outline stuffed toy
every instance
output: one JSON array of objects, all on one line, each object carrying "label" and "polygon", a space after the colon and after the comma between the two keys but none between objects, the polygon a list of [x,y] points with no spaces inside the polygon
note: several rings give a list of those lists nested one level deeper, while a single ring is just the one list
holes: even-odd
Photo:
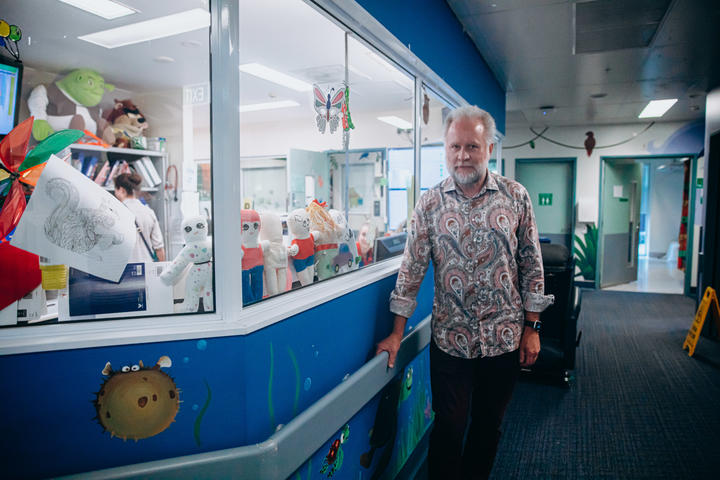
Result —
[{"label": "stuffed toy", "polygon": [[265,292],[268,297],[286,291],[287,275],[288,251],[283,242],[282,227],[282,223],[280,217],[272,213],[264,213],[260,215],[261,228],[260,231],[260,241],[262,249],[264,253],[264,282]]},{"label": "stuffed toy", "polygon": [[338,249],[338,255],[333,259],[332,264],[333,269],[336,269],[337,273],[342,273],[359,268],[360,256],[358,255],[356,242],[353,231],[348,225],[343,213],[338,210],[332,209],[328,211],[333,220],[339,228],[342,233],[337,237]]},{"label": "stuffed toy", "polygon": [[92,70],[83,68],[72,71],[60,80],[48,85],[38,85],[32,90],[28,99],[28,106],[30,113],[34,118],[32,133],[35,140],[40,141],[56,131],[66,129],[86,130],[102,138],[105,142],[110,144],[114,143],[115,137],[110,126],[102,116],[98,105],[101,101],[105,90],[114,91],[114,86],[106,83],[100,74]]},{"label": "stuffed toy", "polygon": [[293,260],[293,265],[301,285],[305,286],[313,283],[314,277],[314,266],[315,262],[314,251],[315,247],[313,235],[310,230],[310,219],[308,213],[305,209],[295,209],[287,217],[288,228],[292,236],[291,246],[288,249],[288,254]]},{"label": "stuffed toy", "polygon": [[323,205],[314,200],[310,203],[306,209],[309,215],[311,228],[315,243],[315,270],[318,280],[324,280],[333,277],[337,272],[332,264],[332,260],[338,255],[338,249],[337,238],[341,233],[340,229],[335,223],[329,213],[325,210]]},{"label": "stuffed toy", "polygon": [[144,132],[149,126],[144,116],[130,99],[120,100],[115,99],[115,108],[109,112],[106,118],[107,122],[110,124],[115,137],[113,144],[116,147],[130,148],[132,138],[144,136]]},{"label": "stuffed toy", "polygon": [[259,234],[261,226],[261,221],[258,212],[254,210],[241,209],[241,222],[242,228],[241,235],[243,256],[242,261],[242,286],[243,306],[261,300],[263,293],[264,259],[264,254],[263,249],[259,242]]},{"label": "stuffed toy", "polygon": [[212,242],[207,238],[208,230],[207,218],[200,216],[185,218],[182,223],[182,228],[185,244],[183,248],[168,268],[164,270],[160,276],[161,281],[167,285],[173,285],[177,283],[187,265],[191,265],[185,282],[185,296],[183,304],[185,312],[197,312],[199,307],[199,299],[203,298],[203,308],[206,312],[214,309],[214,301],[212,279]]}]

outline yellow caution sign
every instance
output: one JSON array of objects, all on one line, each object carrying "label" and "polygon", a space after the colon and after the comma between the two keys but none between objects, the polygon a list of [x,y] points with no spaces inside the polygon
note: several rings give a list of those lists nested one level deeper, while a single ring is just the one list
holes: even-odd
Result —
[{"label": "yellow caution sign", "polygon": [[688,355],[691,356],[693,355],[706,317],[711,306],[714,306],[715,318],[718,325],[718,329],[720,330],[720,307],[716,293],[714,289],[708,286],[697,311],[693,322],[683,344],[683,349],[688,348]]}]

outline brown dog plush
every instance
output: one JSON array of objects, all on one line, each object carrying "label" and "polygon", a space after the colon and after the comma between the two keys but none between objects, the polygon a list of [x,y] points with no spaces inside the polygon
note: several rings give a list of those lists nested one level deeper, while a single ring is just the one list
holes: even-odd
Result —
[{"label": "brown dog plush", "polygon": [[145,131],[149,126],[144,116],[130,99],[120,100],[115,99],[115,108],[107,115],[106,119],[112,126],[113,131],[115,134],[115,141],[113,146],[119,147],[130,148],[132,137],[138,137],[143,136]]}]

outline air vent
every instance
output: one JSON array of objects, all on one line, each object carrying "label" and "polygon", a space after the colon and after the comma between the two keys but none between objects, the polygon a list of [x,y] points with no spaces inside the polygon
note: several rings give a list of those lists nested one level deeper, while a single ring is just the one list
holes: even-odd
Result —
[{"label": "air vent", "polygon": [[594,53],[623,49],[648,47],[653,39],[670,4],[671,0],[597,0],[588,2],[575,3],[575,54]]}]

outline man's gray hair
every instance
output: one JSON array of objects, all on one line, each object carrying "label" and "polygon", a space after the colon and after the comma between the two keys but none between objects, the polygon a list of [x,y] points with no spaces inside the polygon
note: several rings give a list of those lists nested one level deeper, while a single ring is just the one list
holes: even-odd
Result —
[{"label": "man's gray hair", "polygon": [[461,119],[479,120],[483,124],[484,128],[485,139],[488,144],[493,143],[496,132],[496,125],[492,116],[486,111],[474,105],[466,105],[452,110],[447,116],[444,123],[444,138],[446,138],[451,124],[455,121]]}]

